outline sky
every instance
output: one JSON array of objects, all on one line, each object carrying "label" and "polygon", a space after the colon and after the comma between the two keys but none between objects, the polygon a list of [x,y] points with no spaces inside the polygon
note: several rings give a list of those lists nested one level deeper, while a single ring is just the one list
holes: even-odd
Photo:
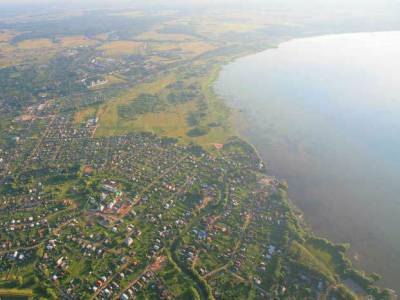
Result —
[{"label": "sky", "polygon": [[76,3],[110,3],[114,4],[137,3],[159,3],[165,4],[169,3],[184,4],[200,4],[209,3],[213,4],[240,3],[250,3],[265,4],[274,3],[286,5],[287,4],[298,6],[316,6],[314,5],[338,6],[357,7],[361,8],[366,6],[369,7],[383,7],[388,5],[399,4],[400,0],[245,0],[247,1],[239,0],[96,0],[98,1],[90,0],[18,0],[0,0],[0,4],[54,4],[56,5]]}]

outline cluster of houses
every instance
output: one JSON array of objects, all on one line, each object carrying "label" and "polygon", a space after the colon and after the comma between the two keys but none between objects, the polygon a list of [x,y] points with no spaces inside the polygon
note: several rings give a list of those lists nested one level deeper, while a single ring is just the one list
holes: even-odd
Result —
[{"label": "cluster of houses", "polygon": [[[268,283],[267,277],[273,257],[282,255],[274,230],[282,230],[287,222],[282,203],[269,197],[275,193],[278,182],[271,178],[264,177],[260,180],[260,160],[249,147],[236,151],[240,144],[233,142],[218,149],[225,155],[214,155],[192,151],[190,146],[178,145],[175,141],[144,133],[98,138],[93,138],[91,133],[99,120],[90,118],[83,126],[75,125],[72,116],[64,115],[45,120],[49,124],[42,138],[21,166],[27,172],[34,161],[47,171],[42,174],[64,178],[82,178],[73,183],[68,192],[71,198],[81,199],[87,187],[84,182],[100,178],[100,185],[82,200],[77,200],[84,209],[75,210],[70,204],[61,202],[56,193],[44,192],[43,187],[36,186],[26,189],[25,195],[0,197],[0,210],[14,213],[17,209],[36,212],[21,218],[0,218],[0,226],[4,233],[24,229],[23,236],[29,237],[11,243],[5,238],[3,242],[4,256],[10,261],[40,261],[39,276],[51,284],[56,284],[62,292],[72,297],[79,295],[101,299],[132,299],[152,282],[160,288],[160,293],[167,298],[172,295],[155,274],[140,273],[158,256],[177,235],[185,231],[187,235],[176,256],[181,263],[191,266],[212,285],[217,295],[220,286],[218,278],[225,275],[213,271],[228,263],[226,270],[241,278],[248,278],[247,272],[252,269],[253,281],[261,293]],[[260,248],[260,255],[257,259],[250,251],[255,242]],[[191,220],[200,214],[201,218],[194,225]],[[132,262],[125,257],[136,258]],[[79,273],[79,278],[70,277]],[[98,279],[97,274],[106,274]],[[35,180],[41,180],[40,173]],[[42,274],[49,274],[48,279]],[[79,272],[73,270],[80,267]]]},{"label": "cluster of houses", "polygon": [[83,79],[82,81],[88,88],[92,88],[106,84],[108,81],[107,79],[99,78],[95,79]]}]

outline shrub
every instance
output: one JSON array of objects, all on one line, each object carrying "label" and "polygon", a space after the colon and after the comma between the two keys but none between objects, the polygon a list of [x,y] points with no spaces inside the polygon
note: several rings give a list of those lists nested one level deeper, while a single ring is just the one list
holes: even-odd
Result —
[{"label": "shrub", "polygon": [[198,127],[196,127],[187,132],[187,135],[190,137],[197,137],[201,136],[206,135],[208,131],[204,128]]}]

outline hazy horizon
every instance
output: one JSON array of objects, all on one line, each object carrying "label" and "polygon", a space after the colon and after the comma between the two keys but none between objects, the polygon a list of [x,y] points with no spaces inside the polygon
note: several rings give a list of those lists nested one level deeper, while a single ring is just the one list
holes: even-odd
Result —
[{"label": "hazy horizon", "polygon": [[[169,1],[161,0],[152,0],[148,1],[134,0],[119,0],[115,1],[107,0],[101,0],[97,1],[91,0],[82,1],[74,0],[69,1],[63,0],[18,0],[14,1],[6,0],[0,0],[0,17],[5,18],[11,18],[18,15],[40,15],[44,13],[59,12],[67,10],[86,10],[107,9],[111,10],[128,9],[152,9],[169,8],[179,10],[218,9],[227,10],[232,9],[236,10],[244,9],[271,10],[300,15],[306,17],[312,21],[324,18],[329,18],[331,23],[340,23],[345,19],[356,21],[359,23],[371,24],[375,25],[382,21],[391,24],[397,24],[400,19],[400,1],[396,0],[302,0],[250,0],[245,2],[238,0],[173,0]],[[386,26],[386,30],[391,28]]]},{"label": "hazy horizon", "polygon": [[337,9],[342,8],[374,9],[385,8],[394,8],[400,6],[400,2],[396,0],[313,0],[266,0],[250,0],[245,2],[238,0],[170,0],[172,1],[158,0],[145,1],[137,0],[118,0],[114,1],[108,0],[102,0],[98,1],[90,0],[83,1],[73,0],[68,1],[64,0],[16,0],[12,1],[8,0],[0,0],[0,5],[18,6],[21,5],[32,5],[36,6],[41,5],[51,5],[59,7],[67,7],[76,6],[80,7],[85,6],[101,6],[105,5],[109,6],[130,5],[154,5],[171,6],[178,5],[182,6],[195,5],[220,5],[218,4],[229,5],[251,6],[253,5],[269,7],[272,6],[280,7],[305,8],[328,8],[328,7]]}]

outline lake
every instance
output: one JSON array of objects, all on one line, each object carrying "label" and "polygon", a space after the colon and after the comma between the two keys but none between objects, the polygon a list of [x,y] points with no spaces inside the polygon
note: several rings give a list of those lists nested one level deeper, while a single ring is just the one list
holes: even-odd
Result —
[{"label": "lake", "polygon": [[304,213],[305,219],[315,232],[336,242],[350,242],[352,247],[349,253],[356,265],[384,276],[383,284],[399,290],[400,282],[400,32],[378,32],[331,35],[293,40],[283,43],[277,48],[239,59],[223,68],[214,90],[231,106],[241,111],[237,126],[242,136],[256,147],[266,162],[270,173],[288,181],[291,199]]}]

